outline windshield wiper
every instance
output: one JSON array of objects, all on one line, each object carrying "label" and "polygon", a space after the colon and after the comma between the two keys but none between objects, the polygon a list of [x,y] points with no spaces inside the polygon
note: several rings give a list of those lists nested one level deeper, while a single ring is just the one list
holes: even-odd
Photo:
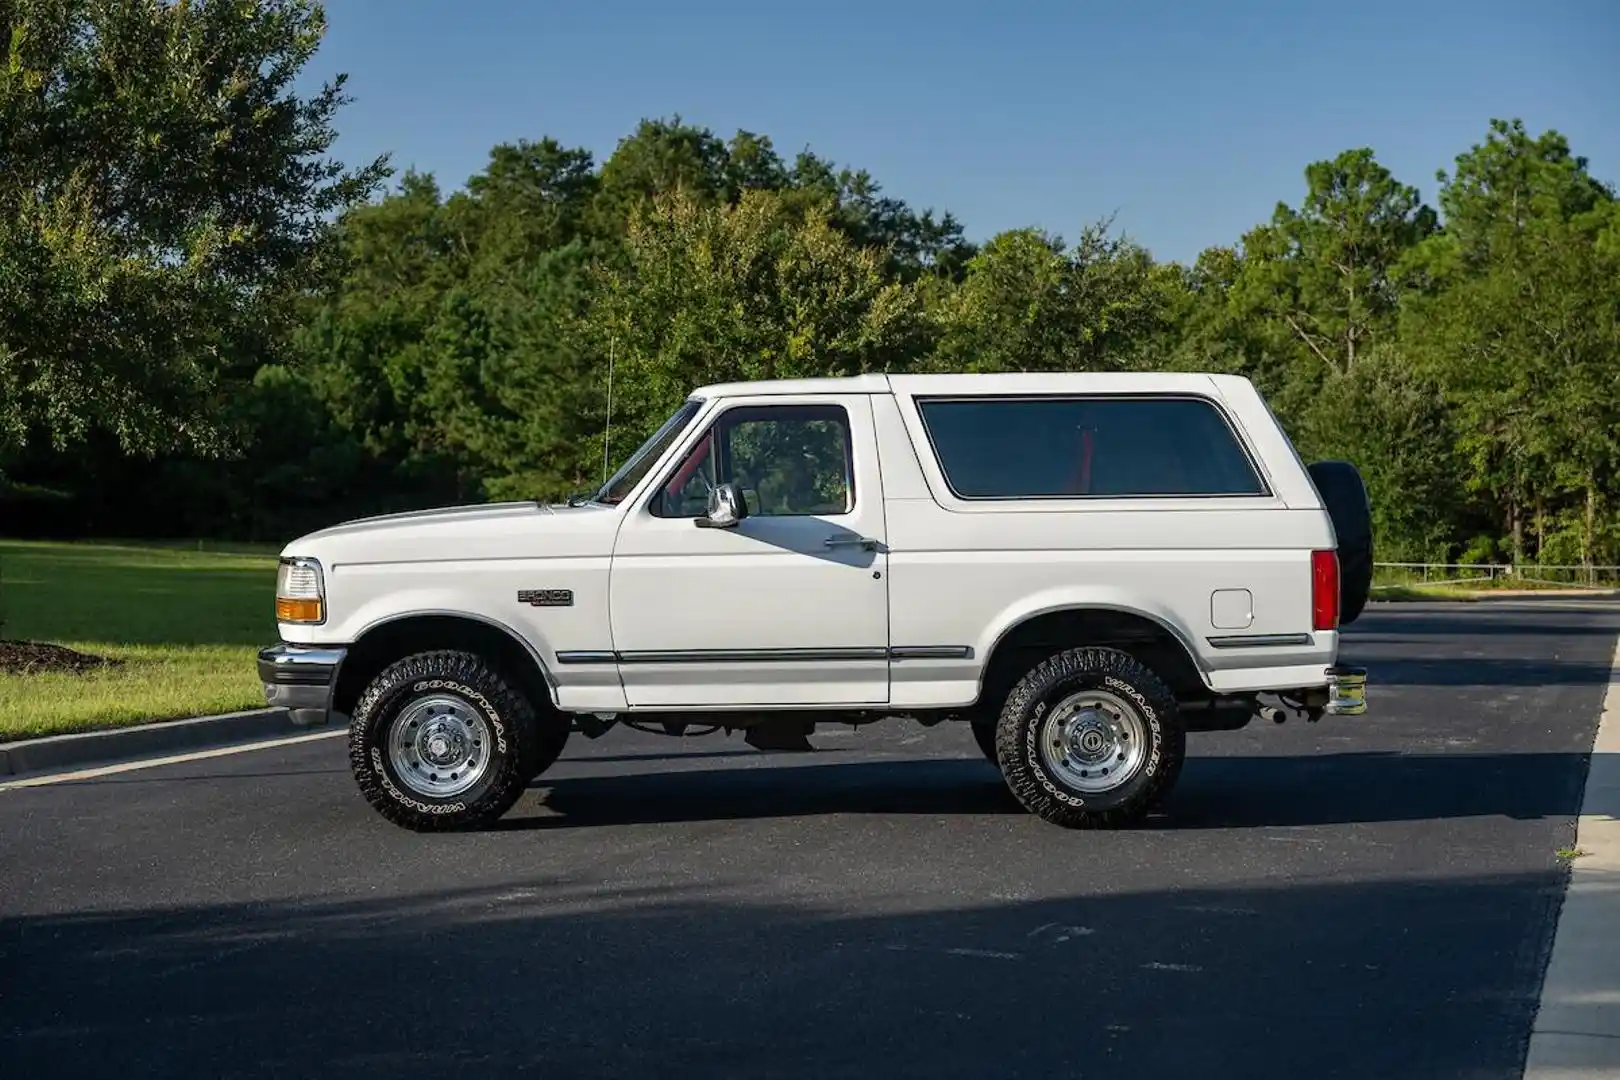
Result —
[{"label": "windshield wiper", "polygon": [[566,505],[571,508],[583,506],[595,501],[596,497],[599,493],[596,491],[583,491],[570,495],[566,501]]}]

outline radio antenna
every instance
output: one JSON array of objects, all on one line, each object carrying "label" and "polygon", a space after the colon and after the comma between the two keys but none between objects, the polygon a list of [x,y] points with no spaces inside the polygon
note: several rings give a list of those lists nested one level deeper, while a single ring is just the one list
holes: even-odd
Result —
[{"label": "radio antenna", "polygon": [[613,384],[616,336],[610,339],[610,354],[607,393],[607,410],[604,434],[603,461],[603,474],[602,483],[606,485],[608,478],[610,440],[613,403]]}]

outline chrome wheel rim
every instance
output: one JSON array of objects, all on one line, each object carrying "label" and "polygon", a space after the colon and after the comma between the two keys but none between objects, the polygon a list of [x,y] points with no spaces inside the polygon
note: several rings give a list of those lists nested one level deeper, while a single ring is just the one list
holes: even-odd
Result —
[{"label": "chrome wheel rim", "polygon": [[451,695],[436,695],[416,700],[402,710],[390,726],[388,740],[390,762],[399,781],[419,795],[437,798],[454,797],[472,788],[487,771],[492,740],[486,720],[465,700]]},{"label": "chrome wheel rim", "polygon": [[1089,795],[1113,791],[1131,780],[1140,770],[1148,752],[1147,726],[1137,708],[1119,696],[1103,690],[1083,690],[1065,698],[1049,712],[1042,724],[1037,740],[1045,767],[1067,786]]}]

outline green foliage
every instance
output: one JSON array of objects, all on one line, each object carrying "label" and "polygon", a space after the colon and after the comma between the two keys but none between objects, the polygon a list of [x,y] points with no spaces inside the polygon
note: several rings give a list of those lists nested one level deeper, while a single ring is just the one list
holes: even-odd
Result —
[{"label": "green foliage", "polygon": [[1583,503],[1583,562],[1597,558],[1600,504],[1610,501],[1620,430],[1620,397],[1615,393],[1620,371],[1620,262],[1611,242],[1619,219],[1612,193],[1594,180],[1555,132],[1532,140],[1519,125],[1496,122],[1486,142],[1458,157],[1455,177],[1442,176],[1441,201],[1453,225],[1412,252],[1402,334],[1420,365],[1443,385],[1459,431],[1458,448],[1469,467],[1469,487],[1487,501],[1510,538],[1509,551],[1516,560],[1531,557],[1530,528],[1544,541],[1549,515],[1572,496]]},{"label": "green foliage", "polygon": [[[181,16],[154,1],[22,4],[32,20],[15,45],[0,121],[27,133],[36,96],[87,132],[157,132],[165,154],[195,167],[173,176],[143,149],[124,152],[139,169],[115,173],[101,148],[47,149],[2,196],[0,293],[12,301],[0,319],[0,423],[11,433],[0,502],[73,531],[125,531],[135,517],[178,531],[275,539],[363,513],[481,499],[559,498],[592,489],[696,387],[713,382],[881,371],[1194,370],[1243,373],[1258,384],[1304,457],[1350,459],[1367,477],[1381,559],[1620,561],[1620,208],[1560,135],[1500,120],[1441,177],[1434,210],[1361,147],[1305,167],[1298,196],[1230,245],[1207,249],[1189,266],[1161,261],[1101,220],[1069,243],[1033,227],[971,245],[952,216],[914,210],[864,173],[803,152],[786,161],[759,132],[722,137],[676,118],[642,121],[603,161],[547,138],[500,144],[464,188],[446,194],[434,177],[410,172],[378,199],[356,200],[378,174],[291,163],[325,151],[338,91],[298,104],[283,89],[318,37],[319,11],[299,4],[193,5]],[[28,57],[73,57],[94,45],[31,35],[46,11],[89,13],[140,42],[142,100],[118,114],[124,82]],[[227,95],[197,99],[182,92],[187,52],[157,49],[188,34],[220,43],[226,57],[272,57],[248,95],[280,120],[244,123]],[[761,473],[748,497],[837,499],[835,471],[810,460],[800,476]],[[134,217],[110,216],[106,181],[146,175]],[[143,465],[130,451],[211,442],[236,448],[219,461],[188,450]],[[95,92],[72,93],[29,74],[56,69]],[[227,221],[214,194],[227,178],[244,193]]]},{"label": "green foliage", "polygon": [[1157,265],[1142,247],[1108,235],[1106,222],[1087,227],[1075,248],[1067,249],[1060,240],[1028,228],[995,236],[967,263],[962,284],[935,289],[934,316],[939,326],[939,341],[926,366],[944,371],[1105,370],[1157,365],[1152,357],[1139,354],[1169,326],[1182,283],[1174,268]]},{"label": "green foliage", "polygon": [[735,205],[708,206],[683,194],[660,196],[632,214],[622,258],[600,269],[586,323],[596,354],[613,358],[621,403],[616,415],[635,433],[627,445],[635,445],[696,386],[722,381],[846,375],[899,368],[916,352],[925,330],[914,289],[886,278],[882,254],[856,245],[833,224],[828,202],[797,203],[769,190],[745,190]]},{"label": "green foliage", "polygon": [[331,123],[343,100],[341,79],[303,100],[291,88],[325,31],[323,11],[309,2],[171,3],[160,0],[10,0],[0,17],[6,51],[0,66],[0,452],[16,453],[37,441],[61,451],[84,445],[93,432],[108,432],[126,453],[179,449],[216,453],[230,442],[214,415],[232,380],[273,358],[291,319],[295,295],[319,284],[332,213],[365,198],[383,172],[382,161],[351,172],[322,157],[336,135]]},{"label": "green foliage", "polygon": [[1385,345],[1364,354],[1352,372],[1330,375],[1321,388],[1300,448],[1311,457],[1338,457],[1356,463],[1367,484],[1381,560],[1400,562],[1448,561],[1456,523],[1465,511],[1465,500],[1458,482],[1462,469],[1456,450],[1457,441],[1439,384],[1413,371],[1401,353]]}]

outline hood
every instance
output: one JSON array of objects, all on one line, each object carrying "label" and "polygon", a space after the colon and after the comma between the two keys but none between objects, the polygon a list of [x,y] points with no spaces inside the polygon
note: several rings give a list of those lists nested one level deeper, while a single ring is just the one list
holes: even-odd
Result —
[{"label": "hood", "polygon": [[536,513],[550,513],[552,508],[532,500],[481,504],[469,504],[402,512],[352,519],[313,533],[309,537],[323,537],[341,534],[359,529],[377,529],[405,523],[435,524],[454,520],[464,522],[532,515]]},{"label": "hood", "polygon": [[285,546],[282,555],[314,557],[329,569],[345,563],[424,562],[509,558],[570,557],[608,554],[618,518],[617,508],[594,504],[572,507],[526,501],[455,506],[382,515],[351,520],[303,536]]}]

